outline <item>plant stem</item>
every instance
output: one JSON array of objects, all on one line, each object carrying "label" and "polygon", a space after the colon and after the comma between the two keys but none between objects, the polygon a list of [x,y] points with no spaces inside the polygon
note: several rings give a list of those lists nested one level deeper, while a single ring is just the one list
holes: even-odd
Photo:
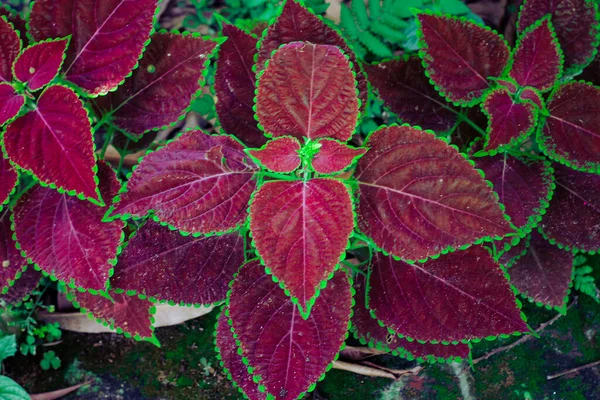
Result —
[{"label": "plant stem", "polygon": [[105,136],[105,142],[102,149],[100,154],[100,158],[104,159],[104,156],[108,147],[108,146],[112,141],[114,134],[114,128],[110,127],[109,126],[107,134]]}]

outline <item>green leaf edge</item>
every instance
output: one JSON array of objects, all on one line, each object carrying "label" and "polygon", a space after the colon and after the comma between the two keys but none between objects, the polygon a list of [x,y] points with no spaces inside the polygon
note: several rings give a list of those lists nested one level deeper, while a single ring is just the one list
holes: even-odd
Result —
[{"label": "green leaf edge", "polygon": [[[351,162],[345,167],[339,170],[335,171],[331,173],[322,173],[314,169],[313,163],[314,157],[311,161],[310,166],[310,170],[317,173],[319,177],[334,177],[339,174],[350,170],[355,167],[357,162],[361,158],[367,153],[368,149],[362,146],[357,147],[333,138],[327,137],[323,137],[318,140],[318,142],[326,141],[333,141],[353,151],[360,150],[364,150],[364,152],[356,155],[352,158]],[[319,154],[317,153],[315,156]]]},{"label": "green leaf edge", "polygon": [[[47,39],[31,44],[25,48],[21,50],[18,56],[15,60],[11,67],[11,69],[14,80],[25,85],[26,85],[27,91],[32,92],[36,92],[52,84],[53,82],[59,74],[62,67],[66,58],[66,52],[70,44],[72,37],[70,35],[60,38],[53,38]],[[57,42],[61,42],[66,40],[65,49],[62,55],[62,59],[59,65],[58,69],[56,73],[48,83],[34,90],[29,88],[28,82],[23,82],[16,77],[15,71],[15,67],[21,56],[28,50],[38,45],[48,43]]]},{"label": "green leaf edge", "polygon": [[[281,136],[275,137],[268,141],[262,146],[259,148],[245,148],[244,151],[251,159],[255,164],[268,171],[276,173],[291,173],[298,169],[301,165],[301,161],[300,157],[299,152],[302,146],[300,142],[296,137],[288,135]],[[287,171],[279,171],[269,168],[265,165],[256,157],[250,151],[261,151],[265,150],[270,143],[283,138],[291,139],[294,140],[298,147],[296,151],[298,156],[298,163],[294,169]]]}]

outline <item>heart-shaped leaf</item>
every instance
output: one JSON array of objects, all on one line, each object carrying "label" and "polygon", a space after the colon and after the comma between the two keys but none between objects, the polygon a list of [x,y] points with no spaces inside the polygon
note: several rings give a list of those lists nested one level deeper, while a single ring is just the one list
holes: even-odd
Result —
[{"label": "heart-shaped leaf", "polygon": [[551,23],[548,18],[544,18],[529,26],[521,35],[513,52],[513,63],[510,72],[510,76],[522,87],[529,86],[534,87],[541,91],[545,91],[553,87],[562,73],[563,64],[562,54]]},{"label": "heart-shaped leaf", "polygon": [[22,108],[25,102],[25,97],[22,95],[17,93],[11,84],[7,83],[0,83],[0,126],[5,124],[16,116]]},{"label": "heart-shaped leaf", "polygon": [[529,87],[524,87],[526,88],[523,88],[519,96],[521,100],[526,100],[530,101],[540,110],[544,109],[544,102],[541,96],[540,92],[533,88]]},{"label": "heart-shaped leaf", "polygon": [[242,144],[228,136],[211,136],[199,130],[186,131],[177,139],[158,150],[147,155],[137,167],[129,179],[125,192],[120,194],[120,199],[116,199],[107,216],[113,211],[114,216],[141,218],[151,212],[155,218],[175,228],[188,233],[205,234],[230,231],[242,224],[246,219],[249,199],[256,186],[256,182],[253,178],[256,166],[249,161]]},{"label": "heart-shaped leaf", "polygon": [[374,316],[402,337],[407,337],[427,341],[461,341],[529,331],[511,288],[504,273],[491,257],[487,250],[480,246],[474,246],[466,250],[454,252],[426,262],[410,264],[379,253],[374,256],[372,270],[369,277],[368,298],[367,307],[372,311]]},{"label": "heart-shaped leaf", "polygon": [[530,244],[525,254],[514,262],[508,271],[511,281],[520,293],[539,305],[544,305],[550,308],[555,308],[562,313],[566,313],[566,304],[573,271],[573,254],[550,244],[539,233],[534,231],[531,235]]},{"label": "heart-shaped leaf", "polygon": [[318,44],[337,46],[349,57],[356,79],[362,111],[367,103],[367,97],[368,93],[367,80],[354,53],[339,33],[324,22],[321,18],[317,17],[295,0],[286,0],[275,23],[270,25],[267,30],[263,32],[263,36],[259,44],[257,63],[257,70],[261,71],[264,67],[265,63],[278,48],[283,44],[294,42],[306,42]]},{"label": "heart-shaped leaf", "polygon": [[[557,36],[560,46],[565,58],[564,65],[566,75],[579,71],[591,61],[596,53],[598,45],[598,21],[596,15],[596,8],[593,0],[527,0],[523,5],[519,14],[518,31],[522,33],[537,21],[549,14]],[[538,64],[538,68],[544,64],[545,60]]]},{"label": "heart-shaped leaf", "polygon": [[451,104],[441,97],[429,81],[419,56],[406,56],[402,58],[386,61],[376,64],[365,64],[364,68],[367,73],[369,81],[389,109],[399,116],[401,120],[412,125],[417,125],[425,129],[429,129],[439,132],[447,131],[453,127],[456,122],[456,113]]},{"label": "heart-shaped leaf", "polygon": [[70,40],[66,38],[64,39],[50,40],[37,43],[23,50],[15,62],[13,71],[15,78],[21,82],[26,83],[29,90],[35,91],[50,83],[58,73],[65,57],[65,52]]},{"label": "heart-shaped leaf", "polygon": [[547,104],[549,115],[537,135],[538,143],[544,152],[551,158],[579,170],[600,173],[600,88],[581,82],[571,82],[559,87],[549,98]]},{"label": "heart-shaped leaf", "polygon": [[458,361],[469,358],[470,349],[468,345],[463,343],[453,344],[444,344],[420,343],[417,341],[409,341],[389,332],[387,328],[381,326],[377,320],[373,318],[366,306],[366,294],[365,287],[366,285],[364,275],[358,273],[354,286],[356,293],[354,297],[355,301],[355,305],[353,308],[353,315],[351,320],[352,330],[356,338],[360,340],[362,344],[367,344],[372,347],[385,351],[390,351],[394,354],[411,360],[416,359],[421,362],[427,361],[434,362],[441,360],[453,360]]},{"label": "heart-shaped leaf", "polygon": [[320,146],[318,152],[314,157],[311,164],[315,172],[322,174],[332,174],[340,172],[344,170],[365,154],[367,150],[363,148],[356,148],[332,139],[323,139],[318,142]]},{"label": "heart-shaped leaf", "polygon": [[378,247],[398,257],[409,260],[422,259],[494,236],[504,236],[512,231],[490,187],[477,171],[456,149],[429,133],[407,126],[390,126],[371,133],[366,143],[369,150],[359,161],[355,173],[360,195],[357,209],[359,229],[371,238]]},{"label": "heart-shaped leaf", "polygon": [[282,47],[273,55],[258,82],[258,89],[256,101],[256,112],[258,120],[268,135],[277,136],[291,135],[298,138],[306,137],[312,139],[323,137],[330,137],[345,141],[349,140],[356,126],[358,114],[358,102],[354,76],[350,67],[349,61],[337,47],[329,45],[318,45],[302,42],[293,42]]},{"label": "heart-shaped leaf", "polygon": [[0,298],[9,304],[18,305],[27,299],[38,285],[42,276],[40,272],[36,271],[33,267],[27,267],[25,271],[18,274],[11,286],[4,289],[4,291],[0,290]]},{"label": "heart-shaped leaf", "polygon": [[243,266],[233,282],[229,297],[228,308],[232,326],[239,341],[241,355],[248,361],[254,375],[260,376],[260,382],[269,394],[283,400],[300,398],[304,393],[312,389],[317,381],[328,369],[330,364],[335,360],[346,337],[349,323],[352,301],[350,281],[344,271],[337,271],[316,301],[314,309],[307,320],[300,317],[298,309],[270,277],[258,261],[251,261]]},{"label": "heart-shaped leaf", "polygon": [[0,272],[0,294],[5,294],[9,287],[13,285],[15,280],[19,278],[26,267],[28,263],[17,248],[13,237],[13,233],[11,229],[11,223],[8,210],[1,213],[0,226],[0,259],[1,263]]},{"label": "heart-shaped leaf", "polygon": [[88,114],[75,92],[65,86],[51,86],[43,91],[34,110],[16,119],[7,127],[3,140],[6,152],[11,161],[33,174],[45,185],[64,191],[76,193],[80,198],[86,197],[93,200],[100,199],[96,184],[94,147]]},{"label": "heart-shaped leaf", "polygon": [[219,53],[219,61],[216,68],[214,88],[217,97],[216,110],[221,125],[225,132],[235,136],[251,147],[261,147],[268,139],[258,127],[254,115],[253,108],[256,84],[255,75],[252,69],[256,52],[257,39],[232,25],[223,22],[222,35],[227,37],[227,41],[220,46]]},{"label": "heart-shaped leaf", "polygon": [[325,281],[331,277],[347,246],[349,237],[353,229],[353,210],[351,197],[345,186],[339,181],[321,178],[305,181],[267,181],[256,193],[250,207],[250,227],[256,250],[263,260],[267,269],[289,293],[294,303],[297,303],[303,316],[307,316]]},{"label": "heart-shaped leaf", "polygon": [[0,155],[0,212],[2,209],[4,204],[8,202],[9,197],[13,192],[16,186],[18,179],[18,174],[9,162],[9,160],[5,158]]},{"label": "heart-shaped leaf", "polygon": [[476,24],[464,18],[421,13],[417,16],[420,40],[420,55],[426,67],[426,73],[431,79],[440,93],[450,101],[457,105],[471,106],[478,103],[482,100],[490,86],[488,78],[501,76],[509,61],[509,49],[503,38],[490,29]]},{"label": "heart-shaped leaf", "polygon": [[184,305],[206,305],[225,300],[228,289],[228,284],[244,261],[244,243],[242,237],[236,233],[219,236],[205,237],[183,236],[178,232],[151,221],[140,228],[129,241],[120,257],[111,280],[111,286],[119,291],[124,290],[130,295],[134,293],[150,296],[151,301],[167,301],[172,304],[177,303]]},{"label": "heart-shaped leaf", "polygon": [[12,82],[12,66],[19,54],[21,49],[21,41],[17,32],[13,28],[13,26],[3,15],[0,19],[0,81],[8,82]]},{"label": "heart-shaped leaf", "polygon": [[556,189],[547,212],[543,217],[539,227],[543,234],[554,244],[569,249],[593,252],[600,250],[600,175],[578,172],[562,166],[554,165]]},{"label": "heart-shaped leaf", "polygon": [[[96,291],[105,290],[109,277],[116,258],[121,240],[123,223],[119,221],[103,224],[102,219],[106,209],[44,187],[37,186],[20,198],[14,208],[14,228],[17,240],[27,257],[44,272],[70,285]],[[103,162],[99,162],[100,192],[109,199],[116,195],[120,185],[113,170]]]},{"label": "heart-shaped leaf", "polygon": [[103,112],[111,115],[113,123],[136,138],[151,130],[166,127],[186,114],[192,100],[203,84],[207,66],[215,52],[218,42],[204,39],[195,35],[183,35],[168,33],[153,34],[139,66],[127,80],[116,91],[97,101],[97,105]]},{"label": "heart-shaped leaf", "polygon": [[251,375],[248,372],[248,367],[242,362],[242,356],[237,353],[237,344],[230,327],[228,323],[228,319],[226,315],[226,309],[223,309],[219,317],[215,331],[215,343],[220,363],[225,373],[228,377],[249,400],[262,400],[266,399],[266,394],[259,391],[258,386],[253,380]]},{"label": "heart-shaped leaf", "polygon": [[150,37],[157,0],[37,0],[32,7],[29,24],[29,32],[36,41],[67,36],[72,36],[63,72],[67,79],[84,89],[86,93],[93,96],[106,94],[117,87],[135,67]]},{"label": "heart-shaped leaf", "polygon": [[275,172],[288,173],[297,169],[301,165],[301,160],[299,155],[300,143],[296,137],[282,136],[269,141],[261,149],[251,149],[247,152],[263,166],[268,169]]}]

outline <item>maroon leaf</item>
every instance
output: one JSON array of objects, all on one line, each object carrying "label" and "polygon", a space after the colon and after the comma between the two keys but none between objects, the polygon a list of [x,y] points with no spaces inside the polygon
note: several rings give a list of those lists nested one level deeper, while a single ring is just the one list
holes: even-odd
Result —
[{"label": "maroon leaf", "polygon": [[540,110],[544,109],[544,102],[539,92],[535,89],[528,87],[524,88],[523,88],[519,96],[521,100],[528,100],[532,102],[537,106],[538,110]]},{"label": "maroon leaf", "polygon": [[347,55],[352,63],[356,79],[362,111],[367,103],[368,90],[367,85],[367,80],[361,69],[360,65],[353,52],[337,31],[330,27],[320,19],[294,0],[286,0],[281,12],[275,23],[269,26],[261,41],[258,53],[257,70],[261,71],[264,67],[265,62],[270,58],[273,52],[283,44],[299,41],[327,45],[337,46]]},{"label": "maroon leaf", "polygon": [[420,54],[426,67],[426,73],[432,80],[439,92],[450,101],[458,105],[472,106],[482,100],[489,86],[488,77],[499,77],[509,62],[509,49],[503,38],[491,30],[464,19],[423,13],[418,15],[420,39]]},{"label": "maroon leaf", "polygon": [[228,136],[211,136],[199,130],[193,130],[185,133],[176,140],[145,157],[132,174],[127,184],[127,189],[111,208],[111,212],[122,217],[142,218],[150,212],[159,220],[185,232],[205,234],[233,230],[246,220],[249,199],[256,186],[256,182],[253,178],[256,166],[248,162],[242,144]]},{"label": "maroon leaf", "polygon": [[496,82],[501,86],[505,88],[509,93],[513,94],[517,93],[518,89],[516,82],[515,82],[511,79],[505,78],[507,79],[498,79]]},{"label": "maroon leaf", "polygon": [[395,59],[372,65],[366,64],[364,66],[371,84],[389,109],[399,116],[401,120],[412,125],[417,125],[425,129],[429,129],[439,132],[447,131],[453,127],[456,122],[456,113],[450,104],[436,92],[435,88],[431,85],[423,67],[420,58],[416,56],[410,57],[406,56],[400,59]]},{"label": "maroon leaf", "polygon": [[[14,208],[14,228],[18,243],[30,259],[43,271],[72,286],[99,291],[105,289],[117,255],[122,233],[123,222],[102,223],[102,219],[106,209],[39,185],[22,196]],[[102,161],[99,165],[100,191],[108,199],[115,195],[120,185],[113,170]]]},{"label": "maroon leaf", "polygon": [[259,391],[258,386],[253,380],[251,375],[248,372],[247,366],[242,362],[242,356],[237,353],[237,344],[230,327],[228,323],[228,319],[226,315],[226,309],[223,309],[218,319],[216,330],[216,338],[215,342],[218,353],[218,357],[221,361],[221,365],[228,376],[241,391],[246,396],[251,400],[262,400],[266,399],[266,394]]},{"label": "maroon leaf", "polygon": [[[527,0],[523,5],[520,13],[517,30],[521,33],[540,19],[549,14],[564,56],[564,66],[567,74],[577,72],[591,61],[598,45],[598,24],[594,2],[589,0]],[[538,68],[543,64],[539,63]]]},{"label": "maroon leaf", "polygon": [[13,233],[11,229],[11,223],[8,210],[6,210],[0,214],[0,258],[1,263],[0,272],[0,294],[5,294],[10,286],[17,280],[28,263],[27,261],[20,253],[13,238]]},{"label": "maroon leaf", "polygon": [[4,125],[5,123],[9,121],[17,115],[22,108],[25,102],[25,97],[22,95],[17,93],[13,87],[13,86],[7,83],[0,83],[0,126]]},{"label": "maroon leaf", "polygon": [[21,49],[21,41],[18,34],[13,28],[12,24],[4,17],[0,17],[0,81],[8,82],[12,82],[12,66],[18,55]]},{"label": "maroon leaf", "polygon": [[340,172],[344,170],[356,161],[360,157],[366,153],[366,149],[353,147],[332,139],[323,139],[318,142],[320,146],[319,151],[312,160],[312,167],[317,173],[324,174],[332,174]]},{"label": "maroon leaf", "polygon": [[283,46],[273,55],[259,80],[256,104],[256,113],[260,123],[268,135],[277,136],[290,135],[300,138],[305,137],[312,139],[323,137],[330,137],[345,141],[349,140],[356,126],[358,114],[358,100],[356,96],[355,81],[349,62],[337,47],[329,45],[318,45],[300,42],[295,42]]},{"label": "maroon leaf", "polygon": [[293,301],[297,303],[303,315],[308,315],[315,299],[319,294],[321,283],[330,278],[347,246],[348,240],[353,228],[353,207],[349,192],[341,182],[330,179],[319,178],[306,181],[271,181],[264,184],[255,195],[250,208],[251,221],[250,226],[254,243],[268,270],[280,283],[282,287],[288,290]]},{"label": "maroon leaf", "polygon": [[9,197],[13,192],[18,180],[18,174],[9,162],[9,160],[5,158],[0,155],[0,210],[2,210],[4,204],[8,202]]},{"label": "maroon leaf", "polygon": [[14,74],[16,79],[27,84],[28,90],[35,91],[50,83],[58,73],[64,59],[66,49],[70,39],[58,39],[37,43],[23,50],[17,59],[14,65]]},{"label": "maroon leaf", "polygon": [[550,114],[547,118],[543,127],[538,132],[538,142],[543,151],[551,158],[575,169],[593,172],[600,172],[600,88],[581,82],[571,82],[559,87],[548,99],[547,108]]},{"label": "maroon leaf", "polygon": [[573,270],[573,254],[550,244],[538,232],[532,232],[530,244],[525,255],[517,259],[508,271],[511,278],[511,282],[518,290],[522,294],[538,304],[557,308],[564,313]]},{"label": "maroon leaf", "polygon": [[27,30],[26,25],[26,21],[14,10],[10,6],[6,4],[0,4],[0,17],[4,16],[8,22],[10,22],[13,26],[14,30],[18,32],[21,40],[23,41],[23,46],[26,46],[28,42],[26,35]]},{"label": "maroon leaf", "polygon": [[93,199],[99,199],[95,177],[95,157],[90,123],[87,112],[75,92],[65,86],[51,86],[43,91],[34,110],[16,119],[7,127],[4,137],[5,152],[11,160],[20,167],[31,172],[44,184]]},{"label": "maroon leaf", "polygon": [[499,251],[498,262],[506,268],[511,267],[517,259],[523,256],[527,250],[529,246],[530,239],[530,235],[520,239],[520,241],[515,245],[508,244],[510,247],[506,250],[502,248]]},{"label": "maroon leaf", "polygon": [[519,39],[513,54],[513,63],[510,72],[510,76],[522,87],[529,86],[534,87],[541,91],[545,91],[553,87],[562,73],[562,54],[552,26],[548,18],[544,18],[527,28]]},{"label": "maroon leaf", "polygon": [[513,293],[502,270],[483,247],[476,246],[465,250],[444,255],[437,259],[421,263],[409,264],[379,253],[374,256],[368,291],[368,306],[377,318],[401,336],[428,341],[460,341],[528,331]]},{"label": "maroon leaf", "polygon": [[261,149],[251,149],[247,152],[265,167],[270,170],[275,172],[288,173],[294,171],[300,166],[301,160],[299,155],[300,143],[297,138],[285,136],[268,141]]},{"label": "maroon leaf", "polygon": [[228,307],[232,325],[239,341],[242,354],[249,362],[254,374],[260,376],[266,391],[280,399],[296,399],[303,393],[309,390],[328,369],[328,365],[334,361],[345,339],[348,328],[352,302],[350,282],[345,272],[339,270],[329,282],[316,301],[314,309],[307,319],[301,318],[297,308],[265,271],[258,261],[251,261],[242,267],[231,288]]},{"label": "maroon leaf", "polygon": [[356,290],[355,298],[355,306],[353,307],[352,326],[352,330],[355,336],[364,344],[375,347],[412,360],[416,358],[420,361],[426,361],[434,362],[439,359],[450,359],[458,361],[469,358],[470,349],[468,345],[463,343],[455,344],[444,344],[422,343],[415,341],[409,341],[389,332],[386,328],[379,325],[378,321],[372,317],[366,305],[365,279],[362,274],[358,274],[354,286]]},{"label": "maroon leaf", "polygon": [[392,126],[373,132],[365,144],[370,150],[359,160],[355,175],[358,183],[360,197],[357,209],[359,229],[371,238],[378,247],[401,258],[411,260],[423,259],[492,236],[503,236],[511,232],[511,227],[505,219],[491,189],[474,167],[456,150],[433,135],[408,126]]},{"label": "maroon leaf", "polygon": [[94,96],[105,94],[115,89],[136,66],[151,32],[157,0],[37,0],[32,8],[29,23],[30,33],[36,41],[73,35],[68,51],[64,71],[66,78],[81,87],[87,93]]},{"label": "maroon leaf", "polygon": [[237,233],[220,236],[204,237],[183,236],[178,232],[161,226],[157,223],[150,221],[136,232],[134,237],[130,239],[116,266],[114,275],[111,279],[111,287],[148,296],[154,301],[167,301],[174,303],[198,305],[215,303],[225,299],[228,289],[228,285],[244,260],[244,246],[242,237]]},{"label": "maroon leaf", "polygon": [[257,39],[232,25],[223,22],[222,35],[227,37],[227,41],[220,46],[219,53],[219,61],[216,68],[214,88],[217,98],[216,109],[219,120],[225,132],[234,135],[250,147],[261,147],[268,139],[258,127],[254,115],[253,105],[255,93],[255,75],[252,69],[256,52]]},{"label": "maroon leaf", "polygon": [[600,58],[597,54],[593,61],[584,69],[582,74],[577,76],[577,79],[592,83],[596,85],[600,85]]},{"label": "maroon leaf", "polygon": [[520,143],[532,132],[536,125],[537,119],[537,112],[535,107],[532,103],[526,102],[521,103],[514,101],[508,92],[503,89],[497,89],[488,94],[482,106],[482,108],[487,115],[489,120],[487,130],[488,135],[486,141],[484,151],[493,155],[499,152],[504,152]]},{"label": "maroon leaf", "polygon": [[20,303],[26,299],[38,285],[42,275],[32,267],[28,267],[23,273],[19,273],[13,285],[5,288],[4,292],[0,289],[0,298],[9,304],[16,305]]},{"label": "maroon leaf", "polygon": [[600,250],[600,175],[578,172],[562,166],[555,165],[555,175],[556,189],[548,209],[539,226],[541,230],[553,244],[569,249],[593,252]]}]

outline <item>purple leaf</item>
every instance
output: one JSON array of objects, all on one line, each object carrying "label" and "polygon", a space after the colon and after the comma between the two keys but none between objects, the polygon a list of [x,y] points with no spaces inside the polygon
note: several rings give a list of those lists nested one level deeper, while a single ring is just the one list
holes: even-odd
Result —
[{"label": "purple leaf", "polygon": [[595,85],[600,85],[600,56],[596,55],[593,61],[584,69],[582,74],[577,76],[577,79],[592,83]]},{"label": "purple leaf", "polygon": [[0,83],[0,126],[13,119],[19,112],[22,108],[25,102],[25,97],[22,95],[17,93],[11,84],[7,83]]},{"label": "purple leaf", "polygon": [[7,21],[6,17],[0,17],[0,81],[8,82],[12,82],[12,66],[19,54],[21,49],[21,41],[17,32],[13,29],[13,25]]},{"label": "purple leaf", "polygon": [[518,90],[518,88],[516,84],[512,79],[507,78],[505,79],[499,79],[495,82],[499,85],[505,88],[508,92],[512,94],[516,94]]},{"label": "purple leaf", "polygon": [[315,172],[322,174],[332,174],[340,172],[344,170],[365,154],[367,150],[363,148],[356,148],[332,139],[323,139],[318,142],[320,146],[319,150],[312,160],[312,166]]},{"label": "purple leaf", "polygon": [[248,153],[267,169],[275,172],[288,173],[297,169],[301,165],[301,160],[299,155],[300,143],[297,138],[285,136],[273,139],[268,142],[260,149],[249,149]]},{"label": "purple leaf", "polygon": [[564,313],[573,270],[573,254],[550,244],[538,233],[534,231],[531,235],[530,244],[525,255],[517,259],[508,271],[511,281],[520,293],[538,304],[556,308]]},{"label": "purple leaf", "polygon": [[502,212],[492,190],[473,166],[456,150],[433,135],[408,126],[392,126],[373,132],[365,144],[370,150],[359,160],[355,175],[357,180],[360,196],[357,208],[359,229],[374,240],[375,245],[398,257],[409,260],[423,259],[477,241],[495,236],[503,236],[513,231]]},{"label": "purple leaf", "polygon": [[356,75],[356,79],[362,111],[367,103],[367,97],[368,93],[367,80],[361,69],[360,65],[353,52],[339,33],[294,0],[286,0],[281,12],[275,23],[269,26],[261,41],[258,53],[257,70],[261,71],[264,67],[265,62],[270,58],[273,52],[283,44],[299,41],[317,44],[337,46],[348,56]]},{"label": "purple leaf", "polygon": [[547,118],[543,127],[538,132],[537,139],[542,150],[551,158],[575,169],[593,172],[600,172],[600,88],[581,82],[571,82],[559,87],[550,97],[547,102],[547,108],[550,114]]},{"label": "purple leaf", "polygon": [[242,356],[246,358],[253,370],[253,374],[261,377],[261,383],[268,393],[282,400],[296,399],[309,390],[328,369],[329,364],[334,361],[346,337],[349,323],[352,301],[350,282],[345,272],[338,270],[317,299],[313,310],[307,320],[301,317],[297,308],[266,272],[258,261],[251,261],[242,267],[231,288],[228,307],[232,325],[239,342]]},{"label": "purple leaf", "polygon": [[457,119],[457,115],[451,104],[439,95],[429,81],[419,57],[415,56],[410,57],[406,56],[400,59],[391,60],[376,64],[364,64],[370,82],[385,104],[390,110],[399,116],[401,120],[412,125],[417,125],[425,129],[429,129],[439,132],[447,131],[453,127]]},{"label": "purple leaf", "polygon": [[341,182],[330,179],[318,178],[306,181],[271,181],[263,184],[255,195],[250,208],[250,228],[256,249],[262,258],[268,270],[290,294],[294,302],[297,303],[303,315],[308,315],[315,299],[319,294],[320,284],[330,278],[347,246],[349,237],[353,229],[353,207],[349,192]]},{"label": "purple leaf", "polygon": [[72,35],[63,72],[67,79],[84,89],[86,93],[92,96],[103,95],[116,88],[136,66],[146,44],[150,37],[157,0],[37,0],[32,7],[29,24],[30,33],[36,41]]},{"label": "purple leaf", "polygon": [[219,60],[216,68],[214,88],[217,98],[216,109],[219,120],[224,131],[235,136],[251,147],[261,147],[268,139],[258,127],[254,115],[253,108],[256,84],[255,75],[252,69],[256,52],[257,39],[232,25],[223,22],[222,35],[227,37],[227,41],[220,46],[219,53]]},{"label": "purple leaf", "polygon": [[329,45],[317,45],[300,42],[295,42],[283,46],[273,55],[259,80],[256,102],[256,112],[258,120],[268,135],[277,136],[290,135],[299,138],[305,137],[312,139],[323,137],[330,137],[345,141],[349,140],[356,126],[358,115],[358,100],[356,95],[355,80],[348,60],[337,47]]},{"label": "purple leaf", "polygon": [[45,89],[40,96],[35,109],[16,119],[7,127],[4,137],[5,152],[11,160],[20,167],[31,172],[44,184],[96,200],[100,198],[98,194],[95,173],[95,155],[90,123],[87,112],[75,92],[65,86],[52,86]]},{"label": "purple leaf", "polygon": [[[43,271],[72,286],[77,286],[84,289],[100,291],[105,289],[118,252],[122,234],[123,222],[102,223],[102,218],[106,210],[90,203],[45,187],[37,186],[20,198],[14,208],[14,228],[18,243],[30,259]],[[115,195],[120,185],[113,170],[103,162],[99,162],[100,192],[109,199]]]},{"label": "purple leaf", "polygon": [[517,145],[521,142],[532,132],[536,125],[537,119],[537,112],[535,106],[528,102],[519,103],[514,101],[508,92],[503,89],[497,89],[488,94],[482,106],[483,111],[487,114],[489,120],[487,130],[487,134],[484,152],[494,155],[499,152],[503,152]]},{"label": "purple leaf", "polygon": [[0,272],[0,294],[6,293],[9,287],[13,285],[14,281],[19,278],[22,272],[28,264],[27,260],[20,253],[13,238],[13,233],[11,229],[11,223],[8,210],[6,210],[0,214],[0,258],[1,263]]},{"label": "purple leaf", "polygon": [[509,245],[509,249],[499,249],[498,262],[506,268],[511,267],[517,259],[523,256],[527,250],[529,246],[530,239],[530,235],[520,239],[520,241],[515,245]]},{"label": "purple leaf", "polygon": [[541,231],[551,243],[567,249],[579,250],[589,252],[597,252],[600,248],[600,175],[580,172],[555,164],[555,177],[556,189],[547,212],[543,217],[539,227]]},{"label": "purple leaf", "polygon": [[532,102],[537,106],[538,110],[540,110],[544,109],[544,102],[539,92],[535,89],[528,87],[524,88],[523,88],[519,96],[521,100],[528,100]]},{"label": "purple leaf", "polygon": [[137,218],[142,218],[150,212],[159,220],[185,232],[204,234],[230,231],[241,225],[246,219],[249,199],[256,186],[254,178],[256,166],[248,161],[243,145],[229,136],[211,136],[199,130],[186,131],[177,139],[158,150],[145,156],[141,163],[136,167],[127,184],[127,191],[121,194],[111,210],[115,214]]},{"label": "purple leaf", "polygon": [[450,101],[458,105],[471,106],[478,103],[482,100],[490,86],[488,78],[493,77],[499,77],[503,72],[509,61],[509,49],[503,38],[488,28],[477,25],[465,19],[423,13],[418,15],[420,42],[420,55],[426,67],[426,72],[436,86],[437,90]]},{"label": "purple leaf", "polygon": [[[591,61],[595,54],[598,43],[598,21],[596,17],[596,9],[593,1],[587,0],[527,0],[523,5],[519,16],[518,31],[521,33],[540,19],[549,14],[564,56],[564,65],[566,74],[577,72]],[[537,68],[544,64],[540,63]]]},{"label": "purple leaf", "polygon": [[19,273],[15,281],[12,286],[5,288],[4,292],[0,291],[0,298],[9,304],[16,305],[24,301],[29,296],[39,283],[42,275],[32,267],[28,267],[23,273]]},{"label": "purple leaf", "polygon": [[461,341],[529,331],[504,273],[491,257],[487,250],[480,246],[475,246],[463,251],[457,251],[423,263],[410,264],[379,253],[374,256],[372,270],[369,278],[368,307],[378,319],[401,336],[427,341]]},{"label": "purple leaf", "polygon": [[66,49],[70,39],[58,39],[37,43],[23,50],[17,59],[14,65],[14,74],[16,79],[27,84],[28,90],[35,91],[50,83],[58,73],[64,59]]},{"label": "purple leaf", "polygon": [[513,52],[513,63],[510,71],[510,75],[521,87],[530,86],[542,91],[546,91],[553,87],[562,73],[562,54],[552,26],[547,17],[528,27],[521,35]]},{"label": "purple leaf", "polygon": [[244,260],[244,243],[242,237],[236,233],[219,236],[205,237],[183,236],[179,233],[150,220],[131,238],[122,253],[116,266],[114,275],[111,279],[111,287],[148,296],[153,300],[192,305],[211,304],[224,300],[228,290],[228,285]]},{"label": "purple leaf", "polygon": [[14,10],[8,5],[0,4],[0,17],[4,16],[8,22],[10,22],[13,26],[14,30],[18,32],[21,40],[23,42],[23,46],[27,46],[28,40],[26,36],[27,29],[26,26],[26,21]]},{"label": "purple leaf", "polygon": [[0,210],[2,210],[4,204],[8,202],[9,197],[13,192],[16,186],[18,179],[18,175],[16,171],[13,167],[9,162],[9,160],[5,158],[0,155]]}]

